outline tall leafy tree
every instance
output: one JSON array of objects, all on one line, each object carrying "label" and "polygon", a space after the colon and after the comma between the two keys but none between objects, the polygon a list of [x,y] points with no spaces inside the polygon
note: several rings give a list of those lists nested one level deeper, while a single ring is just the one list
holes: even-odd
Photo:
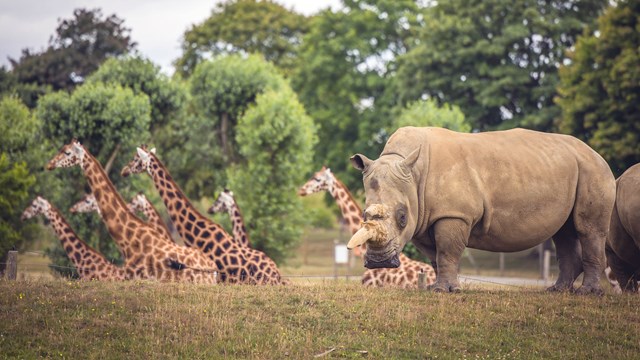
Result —
[{"label": "tall leafy tree", "polygon": [[553,102],[558,79],[558,68],[566,58],[565,51],[575,45],[576,37],[581,34],[585,27],[593,23],[606,4],[607,0],[574,0],[542,1],[520,0],[511,1],[497,0],[453,0],[439,2],[424,13],[426,24],[419,36],[420,44],[400,60],[398,74],[398,91],[404,103],[427,96],[460,106],[475,129],[483,130],[519,126],[551,131],[553,118],[560,112]]},{"label": "tall leafy tree", "polygon": [[[134,93],[131,89],[114,84],[106,84],[98,82],[81,85],[70,94],[64,91],[48,94],[40,99],[36,113],[43,123],[43,133],[53,144],[49,149],[49,158],[56,154],[56,149],[77,137],[93,156],[99,160],[118,190],[124,193],[126,199],[132,193],[124,191],[129,185],[118,173],[129,159],[124,156],[115,156],[119,153],[132,154],[140,143],[148,141],[151,109],[147,95]],[[79,168],[75,168],[47,172],[47,181],[56,186],[51,189],[47,188],[43,189],[43,195],[61,210],[66,210],[89,190]],[[121,260],[119,253],[96,214],[67,217],[70,223],[80,237],[111,259]],[[56,265],[71,266],[61,248],[57,243],[49,255]]]},{"label": "tall leafy tree", "polygon": [[38,164],[41,154],[39,144],[40,123],[26,106],[16,97],[5,96],[0,99],[0,273],[4,270],[5,257],[8,250],[16,249],[22,244],[22,239],[38,232],[32,224],[24,224],[18,218],[28,202],[29,191],[33,189],[36,179],[36,175],[42,170],[42,164]]},{"label": "tall leafy tree", "polygon": [[217,4],[209,17],[203,22],[193,26],[185,32],[182,44],[183,55],[174,62],[178,73],[186,77],[192,73],[198,63],[221,54],[244,53],[259,53],[286,73],[292,69],[301,40],[302,36],[307,30],[307,18],[272,1],[242,0],[228,0]]},{"label": "tall leafy tree", "polygon": [[19,60],[10,59],[13,71],[19,82],[24,83],[36,84],[42,86],[50,85],[54,90],[71,90],[80,83],[91,73],[97,69],[101,63],[109,57],[117,56],[128,52],[134,49],[136,45],[129,36],[130,29],[123,26],[124,22],[114,14],[104,18],[100,9],[87,10],[83,9],[75,9],[72,19],[60,20],[55,35],[50,39],[49,44],[45,51],[38,53],[24,48]]},{"label": "tall leafy tree", "polygon": [[315,160],[316,164],[328,165],[349,187],[354,187],[361,182],[358,174],[351,169],[347,158],[355,152],[376,153],[381,147],[379,132],[389,125],[390,111],[395,105],[395,95],[388,90],[389,82],[396,72],[395,59],[413,46],[416,32],[423,20],[420,16],[418,2],[410,0],[393,1],[385,0],[344,0],[340,11],[325,10],[312,18],[310,31],[304,37],[297,69],[291,80],[293,86],[307,110],[319,126],[319,139]]},{"label": "tall leafy tree", "polygon": [[[175,166],[175,177],[185,179],[185,191],[191,196],[199,198],[206,195],[211,196],[216,189],[224,185],[226,181],[224,171],[216,172],[212,177],[212,169],[220,170],[240,160],[239,147],[236,141],[236,128],[239,120],[249,106],[254,103],[258,94],[270,89],[276,90],[285,87],[286,83],[275,67],[258,55],[252,55],[245,58],[239,55],[228,55],[204,62],[198,65],[189,80],[189,85],[192,113],[176,130],[183,138],[190,140],[168,153],[168,164]],[[202,164],[210,164],[203,168]]]},{"label": "tall leafy tree", "polygon": [[587,31],[578,41],[574,51],[570,54],[571,64],[561,68],[557,102],[562,109],[562,115],[557,124],[560,131],[574,135],[584,140],[603,156],[609,163],[615,173],[619,175],[634,164],[640,161],[640,3],[636,1],[620,1],[608,9],[598,20],[598,31],[594,33]]},{"label": "tall leafy tree", "polygon": [[277,262],[283,260],[298,243],[305,221],[303,214],[301,201],[295,191],[305,179],[306,173],[311,170],[311,163],[314,147],[317,140],[314,122],[307,114],[294,93],[288,87],[277,90],[269,90],[257,95],[255,104],[250,106],[237,125],[237,140],[243,160],[228,170],[229,185],[234,191],[242,209],[244,218],[248,222],[253,246],[264,251]]}]

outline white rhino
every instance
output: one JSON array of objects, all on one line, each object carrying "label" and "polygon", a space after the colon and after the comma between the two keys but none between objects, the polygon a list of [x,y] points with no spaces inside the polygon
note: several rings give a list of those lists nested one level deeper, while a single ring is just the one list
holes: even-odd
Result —
[{"label": "white rhino", "polygon": [[399,129],[390,137],[378,159],[374,161],[358,153],[351,158],[352,164],[363,173],[366,203],[362,228],[349,240],[349,249],[367,243],[365,262],[367,268],[398,267],[397,256],[409,239],[429,257],[437,271],[437,280],[432,289],[438,291],[456,291],[460,289],[457,277],[458,264],[465,247],[498,252],[520,251],[534,246],[553,236],[560,270],[558,280],[549,290],[558,291],[572,289],[575,280],[584,270],[584,279],[578,293],[601,293],[599,278],[605,263],[605,244],[616,193],[614,176],[603,158],[580,140],[566,135],[543,133],[521,129],[470,134],[435,128],[404,127]]},{"label": "white rhino", "polygon": [[611,218],[610,231],[606,246],[606,255],[609,264],[622,289],[626,291],[637,292],[640,279],[640,164],[636,164],[630,168],[618,178],[616,201]]}]

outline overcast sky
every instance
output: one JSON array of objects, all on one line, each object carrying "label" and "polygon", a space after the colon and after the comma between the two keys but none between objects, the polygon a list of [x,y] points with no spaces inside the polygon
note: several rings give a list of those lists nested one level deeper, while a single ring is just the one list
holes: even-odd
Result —
[{"label": "overcast sky", "polygon": [[[10,68],[8,57],[18,60],[22,49],[27,48],[36,52],[42,51],[48,44],[49,39],[55,32],[59,19],[72,19],[74,9],[81,8],[91,9],[100,8],[104,17],[115,14],[124,21],[124,26],[131,29],[131,38],[138,44],[137,48],[142,54],[161,66],[165,73],[173,72],[171,62],[180,56],[180,42],[182,34],[193,24],[200,23],[208,17],[218,0],[87,0],[83,1],[73,0],[0,0],[0,64]],[[341,0],[275,0],[288,8],[304,14],[309,15],[328,7],[337,8]]]}]

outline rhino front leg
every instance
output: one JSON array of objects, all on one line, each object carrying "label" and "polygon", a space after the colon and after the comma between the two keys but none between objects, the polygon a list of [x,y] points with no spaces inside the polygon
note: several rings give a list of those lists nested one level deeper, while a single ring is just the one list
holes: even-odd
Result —
[{"label": "rhino front leg", "polygon": [[436,247],[436,253],[437,273],[436,282],[428,288],[437,292],[457,292],[461,290],[458,278],[458,274],[459,262],[467,243],[470,230],[468,225],[463,221],[459,219],[443,219],[436,222],[434,226],[434,231]]}]

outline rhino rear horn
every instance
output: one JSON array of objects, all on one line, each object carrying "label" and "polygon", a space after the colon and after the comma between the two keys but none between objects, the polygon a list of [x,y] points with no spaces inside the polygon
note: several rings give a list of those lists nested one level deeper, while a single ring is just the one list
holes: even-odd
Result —
[{"label": "rhino rear horn", "polygon": [[350,159],[351,162],[354,167],[359,170],[364,172],[366,169],[373,161],[369,159],[365,156],[361,154],[354,154]]},{"label": "rhino rear horn", "polygon": [[411,174],[411,170],[414,165],[420,156],[421,150],[421,146],[417,149],[416,149],[409,154],[405,159],[400,162],[400,167],[406,175]]}]

